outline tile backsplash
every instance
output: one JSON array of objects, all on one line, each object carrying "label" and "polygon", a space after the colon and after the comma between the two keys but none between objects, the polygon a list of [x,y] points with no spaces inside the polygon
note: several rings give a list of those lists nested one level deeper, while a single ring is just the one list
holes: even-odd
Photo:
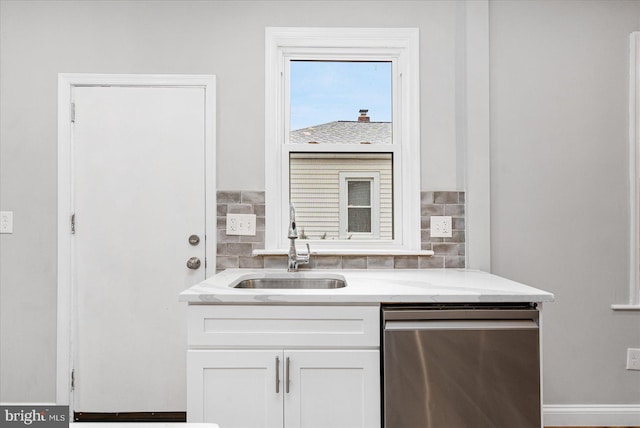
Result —
[{"label": "tile backsplash", "polygon": [[[451,268],[465,268],[465,192],[447,191],[421,192],[421,241],[423,250],[433,250],[435,254],[431,256],[397,256],[390,255],[362,256],[344,256],[318,255],[312,256],[310,264],[300,268],[331,269],[382,269]],[[217,191],[217,246],[216,271],[232,268],[286,268],[287,255],[252,256],[253,249],[264,249],[265,233],[265,191]],[[231,236],[226,234],[226,213],[256,214],[256,236]],[[443,215],[452,216],[452,225],[453,233],[451,238],[432,238],[430,234],[430,219],[432,215]]]}]

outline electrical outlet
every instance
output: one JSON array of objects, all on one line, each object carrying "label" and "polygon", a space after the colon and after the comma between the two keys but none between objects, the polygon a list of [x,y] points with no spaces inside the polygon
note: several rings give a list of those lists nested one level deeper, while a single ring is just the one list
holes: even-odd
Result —
[{"label": "electrical outlet", "polygon": [[226,231],[227,235],[233,235],[256,236],[256,214],[236,214],[228,213],[226,217]]},{"label": "electrical outlet", "polygon": [[2,211],[0,214],[0,234],[13,234],[13,211]]},{"label": "electrical outlet", "polygon": [[431,237],[452,237],[452,216],[430,216],[431,228]]},{"label": "electrical outlet", "polygon": [[629,370],[640,370],[640,349],[629,348],[627,352],[627,367],[625,367]]}]

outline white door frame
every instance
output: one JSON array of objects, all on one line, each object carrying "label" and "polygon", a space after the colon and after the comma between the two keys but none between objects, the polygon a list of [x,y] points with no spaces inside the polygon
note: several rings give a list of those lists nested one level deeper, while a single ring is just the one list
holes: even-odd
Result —
[{"label": "white door frame", "polygon": [[72,89],[76,86],[195,87],[203,88],[205,92],[205,205],[207,215],[205,219],[205,250],[208,260],[205,266],[205,278],[215,271],[216,231],[216,188],[215,151],[216,133],[215,120],[216,78],[212,75],[136,75],[114,74],[74,74],[64,73],[58,75],[58,229],[57,316],[57,368],[56,405],[69,405],[71,413],[73,409],[71,382],[73,339],[72,328],[75,317],[73,309],[77,303],[72,276],[73,268],[72,264],[73,244],[71,237],[71,215],[74,204],[73,197],[73,175],[74,167],[72,157],[73,128],[72,123]]}]

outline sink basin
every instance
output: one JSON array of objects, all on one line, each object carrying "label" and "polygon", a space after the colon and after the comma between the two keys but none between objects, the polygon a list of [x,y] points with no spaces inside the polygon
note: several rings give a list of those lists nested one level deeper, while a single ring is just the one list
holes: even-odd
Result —
[{"label": "sink basin", "polygon": [[258,278],[251,278],[242,280],[232,288],[263,289],[334,289],[346,287],[346,283],[343,279],[324,277],[262,277]]}]

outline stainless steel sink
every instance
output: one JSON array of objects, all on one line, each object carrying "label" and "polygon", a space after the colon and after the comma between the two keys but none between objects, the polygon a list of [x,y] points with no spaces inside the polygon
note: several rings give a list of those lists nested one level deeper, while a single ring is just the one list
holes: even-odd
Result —
[{"label": "stainless steel sink", "polygon": [[346,283],[343,279],[320,277],[259,277],[261,278],[245,279],[234,286],[234,288],[269,289],[334,289],[346,287]]}]

